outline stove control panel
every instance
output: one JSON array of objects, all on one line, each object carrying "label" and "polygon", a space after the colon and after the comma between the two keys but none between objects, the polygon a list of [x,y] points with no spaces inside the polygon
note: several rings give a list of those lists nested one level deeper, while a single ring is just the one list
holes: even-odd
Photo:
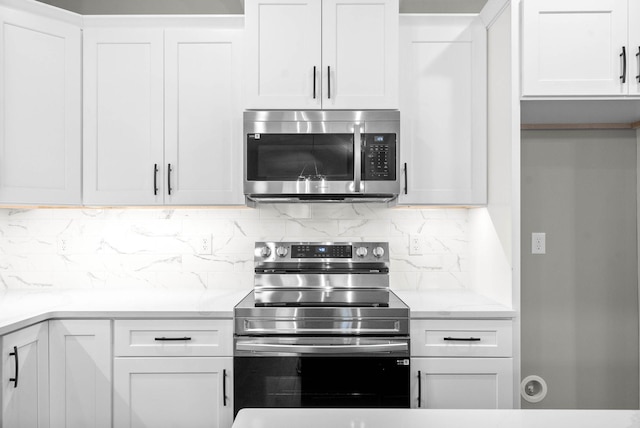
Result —
[{"label": "stove control panel", "polygon": [[388,262],[389,258],[388,251],[388,242],[343,242],[337,243],[315,242],[255,242],[255,263],[271,262],[275,263],[291,261],[320,262],[331,260],[353,263],[360,262]]},{"label": "stove control panel", "polygon": [[292,245],[291,258],[352,258],[352,245],[323,245],[305,244],[303,245]]}]

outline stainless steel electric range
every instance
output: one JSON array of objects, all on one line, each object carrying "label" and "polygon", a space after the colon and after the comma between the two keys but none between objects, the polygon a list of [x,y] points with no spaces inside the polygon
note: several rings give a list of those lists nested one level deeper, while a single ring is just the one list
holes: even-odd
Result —
[{"label": "stainless steel electric range", "polygon": [[254,260],[255,280],[254,289],[234,309],[234,412],[250,407],[409,407],[410,362],[409,357],[409,308],[389,288],[389,250],[387,242],[258,242],[255,246]]}]

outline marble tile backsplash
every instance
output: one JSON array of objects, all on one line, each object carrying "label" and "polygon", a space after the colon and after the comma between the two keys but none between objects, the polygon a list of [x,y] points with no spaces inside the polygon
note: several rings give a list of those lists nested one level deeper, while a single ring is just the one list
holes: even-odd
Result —
[{"label": "marble tile backsplash", "polygon": [[[391,288],[396,289],[456,289],[469,288],[469,209],[443,209],[389,208],[365,204],[316,204],[284,205],[276,204],[255,209],[239,207],[226,208],[52,209],[0,209],[0,288],[123,288],[127,287],[194,288],[251,288],[253,284],[253,248],[256,240],[337,241],[381,240],[390,242],[391,264]],[[409,255],[409,235],[420,235],[425,250],[422,255]],[[200,249],[204,237],[210,237],[211,247],[209,252]]]}]

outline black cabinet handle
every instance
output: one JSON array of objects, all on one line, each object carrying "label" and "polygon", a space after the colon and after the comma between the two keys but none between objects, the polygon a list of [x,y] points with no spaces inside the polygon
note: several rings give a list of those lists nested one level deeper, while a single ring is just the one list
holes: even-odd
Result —
[{"label": "black cabinet handle", "polygon": [[620,77],[622,83],[626,83],[627,67],[626,48],[624,45],[622,48],[622,52],[619,57],[621,57],[623,62],[622,69],[622,74]]},{"label": "black cabinet handle", "polygon": [[226,386],[226,369],[223,369],[223,376],[222,374],[223,380],[223,406],[227,406]]},{"label": "black cabinet handle", "polygon": [[157,337],[156,336],[155,341],[189,341],[193,339],[190,337]]},{"label": "black cabinet handle", "polygon": [[635,55],[637,59],[638,75],[636,75],[636,79],[639,83],[640,81],[640,45],[638,48],[638,53]]},{"label": "black cabinet handle", "polygon": [[316,99],[316,66],[314,66],[313,69],[313,98]]},{"label": "black cabinet handle", "polygon": [[330,66],[328,66],[327,69],[328,69],[327,73],[328,81],[328,99],[332,98],[331,97],[331,77]]},{"label": "black cabinet handle", "polygon": [[171,174],[172,170],[170,162],[168,165],[168,170],[167,174],[168,180],[167,185],[168,183],[168,195],[171,195],[172,190],[171,183]]},{"label": "black cabinet handle", "polygon": [[404,192],[405,196],[408,192],[408,182],[407,163],[404,163],[404,170],[403,168],[404,174],[404,182],[405,180]]},{"label": "black cabinet handle", "polygon": [[10,382],[14,382],[14,388],[17,388],[18,384],[19,370],[18,353],[18,349],[15,345],[13,348],[14,350],[15,351],[9,354],[10,356],[14,356],[15,364],[15,377],[9,379]]},{"label": "black cabinet handle", "polygon": [[443,340],[448,341],[468,341],[472,342],[481,341],[481,338],[473,337],[464,338],[450,337],[444,337]]},{"label": "black cabinet handle", "polygon": [[418,408],[421,408],[422,395],[422,391],[421,384],[422,383],[421,376],[421,371],[418,371]]},{"label": "black cabinet handle", "polygon": [[154,195],[157,195],[158,190],[157,183],[157,178],[158,168],[157,164],[154,164]]}]

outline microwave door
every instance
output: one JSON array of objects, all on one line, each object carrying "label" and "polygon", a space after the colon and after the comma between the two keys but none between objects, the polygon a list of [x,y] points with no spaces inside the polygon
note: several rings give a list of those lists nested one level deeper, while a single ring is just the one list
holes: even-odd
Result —
[{"label": "microwave door", "polygon": [[350,133],[331,134],[317,133],[274,133],[260,134],[248,134],[247,147],[246,178],[249,183],[253,182],[262,189],[262,193],[290,193],[295,194],[338,193],[353,192],[354,181],[359,179],[361,172],[356,163],[361,156],[359,148],[355,149],[355,141],[360,141]]}]

